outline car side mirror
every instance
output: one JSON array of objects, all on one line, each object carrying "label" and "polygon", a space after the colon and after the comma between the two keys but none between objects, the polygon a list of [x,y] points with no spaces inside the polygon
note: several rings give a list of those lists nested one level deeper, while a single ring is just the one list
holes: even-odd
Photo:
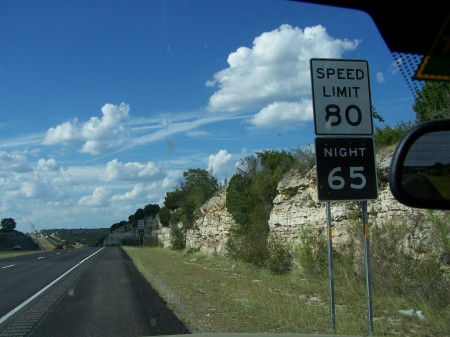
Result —
[{"label": "car side mirror", "polygon": [[418,208],[450,210],[450,120],[440,120],[423,123],[410,130],[402,139],[397,146],[395,150],[391,161],[389,173],[389,185],[392,193],[396,200],[407,206]]}]

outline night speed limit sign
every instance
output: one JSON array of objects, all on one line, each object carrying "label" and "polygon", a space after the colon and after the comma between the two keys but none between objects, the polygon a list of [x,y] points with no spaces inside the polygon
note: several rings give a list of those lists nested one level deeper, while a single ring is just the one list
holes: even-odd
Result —
[{"label": "night speed limit sign", "polygon": [[316,137],[315,142],[318,195],[319,201],[343,201],[366,200],[372,200],[377,198],[378,193],[373,137]]},{"label": "night speed limit sign", "polygon": [[368,64],[366,60],[322,59],[310,59],[310,67],[312,86],[313,106],[316,135],[373,135],[373,123]]}]

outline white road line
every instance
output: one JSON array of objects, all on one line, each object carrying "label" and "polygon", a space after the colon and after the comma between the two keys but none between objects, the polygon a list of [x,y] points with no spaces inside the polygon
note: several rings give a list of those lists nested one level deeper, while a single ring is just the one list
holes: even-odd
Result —
[{"label": "white road line", "polygon": [[40,259],[44,259],[46,257],[38,257],[37,259],[39,260]]},{"label": "white road line", "polygon": [[4,266],[0,269],[3,269],[9,268],[15,266],[15,264],[11,264],[13,265]]},{"label": "white road line", "polygon": [[105,248],[106,247],[102,247],[102,248],[98,250],[81,261],[56,279],[46,286],[18,306],[2,317],[0,319],[0,324],[1,324],[17,312],[44,292],[73,270],[75,269],[87,260]]}]

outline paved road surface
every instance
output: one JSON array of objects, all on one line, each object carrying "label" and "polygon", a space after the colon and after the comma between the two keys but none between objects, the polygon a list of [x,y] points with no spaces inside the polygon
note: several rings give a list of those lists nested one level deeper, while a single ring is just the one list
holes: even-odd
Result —
[{"label": "paved road surface", "polygon": [[[118,247],[107,247],[97,252],[98,248],[87,252],[94,254],[17,312],[6,319],[4,314],[0,319],[0,336],[59,337],[85,336],[99,337],[103,336],[114,337],[129,337],[190,333],[184,324],[167,308],[165,303],[137,270],[132,262],[123,250]],[[0,274],[0,295],[3,288],[1,282],[9,276],[4,269]],[[27,279],[25,270],[22,282],[33,283],[34,279]],[[66,263],[62,263],[69,269]],[[20,279],[16,276],[16,282]]]}]

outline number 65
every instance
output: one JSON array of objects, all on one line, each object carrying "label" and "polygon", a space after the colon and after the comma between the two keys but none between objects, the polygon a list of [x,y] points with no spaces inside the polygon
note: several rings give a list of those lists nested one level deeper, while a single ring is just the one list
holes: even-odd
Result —
[{"label": "number 65", "polygon": [[[357,166],[359,167],[349,167],[350,174],[349,175],[351,180],[359,180],[359,183],[355,183],[351,182],[349,187],[355,189],[360,189],[364,188],[366,184],[366,180],[365,176],[360,172],[364,171],[364,167]],[[328,185],[333,189],[338,190],[344,188],[345,184],[345,179],[341,176],[337,174],[342,171],[342,167],[336,167],[329,172],[328,179]]]}]

